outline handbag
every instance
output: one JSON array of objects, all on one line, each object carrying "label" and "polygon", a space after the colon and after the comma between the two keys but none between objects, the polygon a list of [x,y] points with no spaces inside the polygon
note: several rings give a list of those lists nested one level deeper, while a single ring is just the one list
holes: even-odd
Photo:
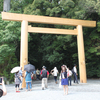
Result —
[{"label": "handbag", "polygon": [[32,75],[31,79],[34,79]]},{"label": "handbag", "polygon": [[69,76],[67,77],[70,77],[72,76],[72,71],[70,69],[67,75]]},{"label": "handbag", "polygon": [[59,83],[59,88],[62,88],[61,81]]}]

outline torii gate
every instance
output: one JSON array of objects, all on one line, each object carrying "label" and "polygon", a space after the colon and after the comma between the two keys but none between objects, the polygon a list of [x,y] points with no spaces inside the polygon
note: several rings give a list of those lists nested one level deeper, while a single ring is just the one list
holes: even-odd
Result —
[{"label": "torii gate", "polygon": [[[2,12],[2,18],[3,20],[14,21],[20,21],[21,23],[21,42],[20,59],[20,66],[22,66],[23,71],[24,69],[24,65],[28,64],[28,32],[33,33],[41,33],[60,34],[77,35],[77,39],[78,51],[79,65],[80,77],[80,81],[81,83],[85,83],[87,82],[86,73],[85,57],[84,46],[83,35],[82,26],[91,27],[95,27],[96,25],[96,21],[88,21],[84,20],[70,19],[65,18],[51,17],[42,16],[32,15],[18,14],[14,13]],[[61,25],[65,25],[76,26],[76,29],[72,30],[64,29],[46,28],[36,27],[32,27],[28,25],[28,22],[37,23],[54,24]],[[22,87],[24,88],[25,86],[25,78],[23,81]]]}]

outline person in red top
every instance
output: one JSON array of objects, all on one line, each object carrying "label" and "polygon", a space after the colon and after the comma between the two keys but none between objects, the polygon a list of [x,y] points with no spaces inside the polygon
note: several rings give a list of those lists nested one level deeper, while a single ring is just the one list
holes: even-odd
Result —
[{"label": "person in red top", "polygon": [[47,88],[47,81],[49,76],[49,72],[47,71],[45,66],[42,67],[43,70],[41,72],[42,84],[42,90],[44,90],[44,88]]}]

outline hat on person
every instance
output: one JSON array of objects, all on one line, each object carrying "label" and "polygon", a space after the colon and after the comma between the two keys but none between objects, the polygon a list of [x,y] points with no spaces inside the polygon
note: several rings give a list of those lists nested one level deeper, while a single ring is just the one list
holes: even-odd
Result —
[{"label": "hat on person", "polygon": [[42,68],[46,69],[46,67],[44,65]]}]

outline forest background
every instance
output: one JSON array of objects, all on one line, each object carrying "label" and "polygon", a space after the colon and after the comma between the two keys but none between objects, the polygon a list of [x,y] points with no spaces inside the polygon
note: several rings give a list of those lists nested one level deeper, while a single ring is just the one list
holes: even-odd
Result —
[{"label": "forest background", "polygon": [[[8,21],[3,21],[1,16],[1,12],[4,11],[14,13],[26,14],[33,15],[47,16],[63,18],[79,19],[86,20],[92,20],[96,21],[96,27],[92,28],[86,28],[88,27],[83,28],[84,39],[85,53],[86,61],[86,65],[87,77],[90,78],[99,78],[100,76],[100,0],[0,0],[0,76],[3,76],[7,78],[10,82],[14,80],[13,79],[14,75],[10,73],[11,69],[16,66],[20,65],[20,51],[21,31],[21,24],[20,22]],[[61,69],[61,65],[63,64],[67,65],[70,69],[72,69],[74,64],[78,64],[78,57],[77,42],[77,38],[76,36],[68,35],[57,35],[45,34],[29,33],[28,36],[28,57],[29,57],[28,61],[32,64],[36,66],[36,68],[37,68],[41,69],[43,65],[45,65],[49,71],[55,67],[56,66],[60,72]],[[69,29],[73,29],[76,27],[61,25],[40,24],[32,23],[28,24],[37,27],[47,27],[52,28]],[[78,68],[79,71],[79,65],[77,68]]]}]

